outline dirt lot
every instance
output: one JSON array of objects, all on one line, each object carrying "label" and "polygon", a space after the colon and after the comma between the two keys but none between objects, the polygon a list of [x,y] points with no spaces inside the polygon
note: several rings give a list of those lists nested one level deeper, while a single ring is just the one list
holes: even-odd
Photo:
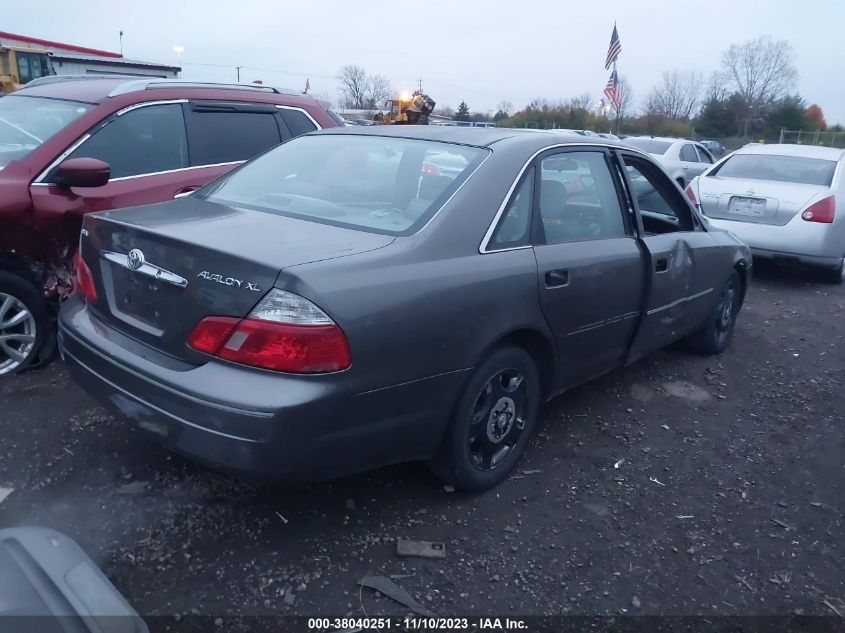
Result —
[{"label": "dirt lot", "polygon": [[[395,580],[437,614],[832,614],[845,612],[845,426],[845,288],[822,284],[811,274],[771,269],[758,271],[731,348],[719,358],[692,357],[682,349],[670,349],[555,400],[543,409],[543,423],[516,476],[493,492],[475,496],[446,491],[420,464],[404,465],[338,481],[296,488],[242,481],[210,472],[171,455],[98,407],[70,382],[60,363],[0,383],[0,486],[14,490],[0,505],[0,525],[49,524],[76,537],[141,614],[365,614],[402,614],[405,608],[368,590],[360,593],[354,581],[367,574],[402,575]],[[394,553],[397,536],[444,541],[446,560],[398,559]]]}]

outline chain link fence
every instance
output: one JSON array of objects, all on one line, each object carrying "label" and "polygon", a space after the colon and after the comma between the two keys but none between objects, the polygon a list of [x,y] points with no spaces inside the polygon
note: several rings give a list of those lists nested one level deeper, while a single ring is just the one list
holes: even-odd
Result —
[{"label": "chain link fence", "polygon": [[780,143],[800,144],[825,146],[839,148],[845,148],[845,131],[798,130],[791,130],[781,129],[779,140]]}]

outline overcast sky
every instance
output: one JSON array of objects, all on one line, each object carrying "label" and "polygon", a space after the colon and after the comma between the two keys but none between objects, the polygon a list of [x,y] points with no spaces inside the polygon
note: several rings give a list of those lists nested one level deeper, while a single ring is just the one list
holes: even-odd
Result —
[{"label": "overcast sky", "polygon": [[110,50],[119,50],[118,31],[124,30],[124,52],[127,57],[177,63],[173,45],[181,45],[184,79],[235,81],[235,66],[245,66],[240,78],[301,89],[308,76],[313,91],[337,97],[336,73],[342,65],[354,63],[390,79],[395,90],[413,89],[421,76],[425,91],[443,107],[465,100],[473,111],[493,109],[503,99],[521,108],[535,97],[561,99],[587,92],[597,101],[608,78],[603,66],[613,22],[617,22],[622,43],[619,72],[630,80],[638,108],[663,70],[695,68],[708,73],[718,68],[723,48],[763,34],[791,41],[799,77],[796,89],[809,102],[821,105],[828,123],[845,123],[845,83],[841,76],[845,14],[845,3],[840,0],[807,0],[800,5],[792,0],[713,0],[689,2],[684,0],[595,1],[549,0],[518,1],[430,0],[419,2],[375,0],[265,1],[251,0],[194,2],[190,0],[42,0],[3,3],[2,30]]}]

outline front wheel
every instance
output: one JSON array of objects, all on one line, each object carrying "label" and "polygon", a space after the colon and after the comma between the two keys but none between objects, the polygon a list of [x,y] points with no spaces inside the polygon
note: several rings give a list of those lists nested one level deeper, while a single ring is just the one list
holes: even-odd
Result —
[{"label": "front wheel", "polygon": [[496,351],[475,371],[458,401],[443,443],[430,465],[437,475],[457,488],[469,491],[483,491],[498,485],[511,473],[523,453],[536,422],[540,396],[539,374],[531,356],[521,348],[507,347]]},{"label": "front wheel", "polygon": [[0,377],[21,371],[31,364],[36,357],[47,335],[48,320],[44,302],[35,288],[29,283],[16,275],[0,271]]},{"label": "front wheel", "polygon": [[693,349],[701,354],[714,355],[723,351],[727,346],[732,336],[737,315],[742,304],[742,287],[738,272],[734,271],[728,280],[720,290],[719,300],[702,327],[688,338],[688,342]]}]

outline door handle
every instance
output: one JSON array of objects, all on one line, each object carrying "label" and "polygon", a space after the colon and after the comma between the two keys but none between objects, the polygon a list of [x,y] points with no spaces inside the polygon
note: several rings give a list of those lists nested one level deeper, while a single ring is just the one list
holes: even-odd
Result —
[{"label": "door handle", "polygon": [[655,271],[658,273],[666,272],[669,268],[668,258],[660,258],[656,260],[655,267]]},{"label": "door handle", "polygon": [[188,186],[190,187],[185,187],[177,191],[175,195],[174,194],[174,199],[185,197],[196,191],[201,187],[198,186]]},{"label": "door handle", "polygon": [[568,271],[566,270],[556,270],[552,271],[545,272],[545,284],[547,288],[553,288],[567,286],[569,282]]}]

